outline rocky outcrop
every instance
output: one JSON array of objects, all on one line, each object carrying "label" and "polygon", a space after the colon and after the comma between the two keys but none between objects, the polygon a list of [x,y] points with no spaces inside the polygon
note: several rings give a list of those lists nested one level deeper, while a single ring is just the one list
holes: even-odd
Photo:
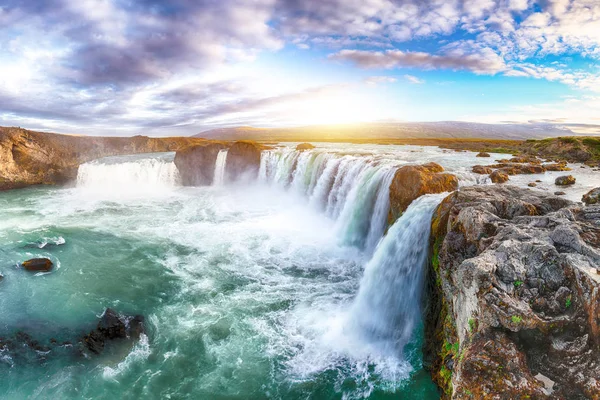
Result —
[{"label": "rocky outcrop", "polygon": [[585,204],[590,205],[600,203],[600,187],[594,189],[583,195],[582,200]]},{"label": "rocky outcrop", "polygon": [[566,176],[561,176],[556,178],[555,180],[555,184],[559,186],[565,186],[575,184],[576,180],[576,178],[574,176],[570,175]]},{"label": "rocky outcrop", "polygon": [[432,162],[424,165],[410,165],[399,168],[396,172],[390,186],[390,208],[388,216],[388,221],[389,225],[396,221],[408,207],[413,200],[425,194],[429,194],[455,191],[458,187],[458,179],[453,175],[448,173],[444,173],[444,168],[438,164]]},{"label": "rocky outcrop", "polygon": [[206,143],[203,139],[191,138],[151,138],[143,136],[127,137],[94,137],[63,135],[31,131],[18,128],[8,128],[0,127],[0,190],[19,188],[37,184],[56,185],[68,183],[76,178],[79,164],[102,157],[117,155],[154,152],[175,151],[186,146],[196,143]]},{"label": "rocky outcrop", "polygon": [[52,261],[46,258],[35,258],[23,262],[21,265],[25,270],[32,272],[48,272],[52,270],[53,266]]},{"label": "rocky outcrop", "polygon": [[568,167],[566,162],[562,161],[563,162],[553,163],[543,164],[544,168],[548,171],[569,171],[572,169]]},{"label": "rocky outcrop", "polygon": [[503,162],[488,166],[508,175],[531,174],[537,174],[546,172],[546,169],[542,165],[535,163],[530,163],[526,164],[509,162]]},{"label": "rocky outcrop", "polygon": [[198,186],[209,185],[213,182],[216,159],[219,151],[226,148],[225,144],[221,143],[211,143],[207,144],[197,145],[187,147],[176,152],[174,162],[179,172],[183,186]]},{"label": "rocky outcrop", "polygon": [[456,399],[479,398],[491,399],[600,398],[600,278],[595,269],[600,262],[600,208],[580,208],[570,201],[541,192],[509,186],[477,186],[462,189],[450,195],[439,205],[432,219],[431,258],[427,287],[429,302],[426,306],[424,360],[434,379],[443,390],[443,397]]},{"label": "rocky outcrop", "polygon": [[510,177],[506,174],[498,170],[496,170],[491,173],[489,177],[493,183],[504,183],[508,181]]},{"label": "rocky outcrop", "polygon": [[309,143],[301,143],[296,146],[296,150],[301,151],[310,150],[315,148],[315,146]]},{"label": "rocky outcrop", "polygon": [[226,171],[227,177],[229,181],[244,180],[252,180],[257,178],[260,166],[261,153],[264,148],[263,146],[255,142],[249,141],[239,141],[230,146],[227,156]]}]

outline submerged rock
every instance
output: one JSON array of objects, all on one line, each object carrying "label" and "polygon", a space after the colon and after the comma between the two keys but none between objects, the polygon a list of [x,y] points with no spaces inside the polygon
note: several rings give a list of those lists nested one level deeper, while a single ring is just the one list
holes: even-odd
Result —
[{"label": "submerged rock", "polygon": [[432,220],[431,261],[427,283],[428,304],[425,315],[424,363],[444,392],[443,398],[549,398],[550,386],[553,398],[600,398],[600,294],[600,277],[594,272],[600,261],[600,209],[582,208],[567,200],[538,191],[510,186],[476,186],[464,188],[448,196],[438,207]]},{"label": "submerged rock", "polygon": [[434,162],[422,165],[415,165],[403,166],[397,170],[390,186],[390,210],[388,216],[388,223],[391,225],[408,207],[413,200],[425,194],[439,193],[453,191],[458,188],[458,179],[454,175],[447,173],[443,173],[443,167]]},{"label": "submerged rock", "polygon": [[491,155],[489,153],[485,152],[481,152],[477,154],[476,157],[491,157]]},{"label": "submerged rock", "polygon": [[574,176],[570,175],[566,176],[561,176],[556,178],[555,183],[557,185],[561,186],[565,186],[575,184],[576,180],[576,178]]},{"label": "submerged rock", "polygon": [[213,181],[216,160],[219,152],[227,147],[223,144],[219,143],[213,143],[211,144],[190,146],[176,152],[174,162],[179,172],[183,186],[198,186],[211,185]]},{"label": "submerged rock", "polygon": [[301,143],[296,146],[296,150],[301,151],[313,149],[315,148],[315,146],[309,143]]},{"label": "submerged rock", "polygon": [[88,350],[96,354],[102,353],[107,342],[119,339],[125,339],[129,338],[137,340],[144,331],[144,318],[138,315],[133,317],[126,317],[120,315],[108,307],[103,314],[96,328],[82,338],[82,342]]},{"label": "submerged rock", "polygon": [[32,272],[48,272],[52,270],[53,266],[52,261],[46,258],[35,258],[23,262],[21,265],[25,270]]},{"label": "submerged rock", "polygon": [[600,187],[594,189],[583,195],[582,200],[584,203],[588,205],[600,203]]}]

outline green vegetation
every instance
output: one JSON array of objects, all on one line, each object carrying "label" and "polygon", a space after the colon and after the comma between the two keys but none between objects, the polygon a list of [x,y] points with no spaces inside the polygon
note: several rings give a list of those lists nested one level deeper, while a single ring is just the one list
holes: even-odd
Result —
[{"label": "green vegetation", "polygon": [[524,319],[520,316],[514,315],[511,318],[512,322],[516,324],[520,324],[523,320]]},{"label": "green vegetation", "polygon": [[452,377],[452,371],[446,368],[445,364],[441,369],[439,374],[442,379],[446,393],[452,394],[452,381],[451,383]]},{"label": "green vegetation", "polygon": [[443,241],[443,237],[438,237],[435,241],[433,247],[432,258],[431,262],[436,278],[436,284],[439,288],[442,285],[439,264],[439,252]]},{"label": "green vegetation", "polygon": [[571,308],[570,307],[572,303],[572,298],[570,294],[566,299],[565,303],[565,307],[567,308]]},{"label": "green vegetation", "polygon": [[522,286],[524,282],[520,280],[518,280],[514,282],[514,286],[517,288],[521,286],[521,284]]},{"label": "green vegetation", "polygon": [[470,318],[468,321],[469,327],[470,332],[473,333],[475,331],[476,327],[476,320],[474,318]]}]

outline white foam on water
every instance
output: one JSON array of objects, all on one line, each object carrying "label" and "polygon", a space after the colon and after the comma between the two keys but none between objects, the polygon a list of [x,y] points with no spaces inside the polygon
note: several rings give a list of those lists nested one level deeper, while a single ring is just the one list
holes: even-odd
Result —
[{"label": "white foam on water", "polygon": [[142,334],[139,339],[125,359],[114,368],[107,366],[103,368],[102,375],[104,379],[111,380],[115,380],[121,374],[126,371],[135,363],[139,363],[145,361],[151,353],[151,350],[148,338],[145,334]]}]

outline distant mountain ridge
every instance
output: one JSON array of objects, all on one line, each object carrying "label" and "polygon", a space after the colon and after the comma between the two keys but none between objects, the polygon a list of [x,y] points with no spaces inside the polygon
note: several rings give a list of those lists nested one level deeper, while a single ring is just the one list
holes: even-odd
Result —
[{"label": "distant mountain ridge", "polygon": [[448,121],[440,122],[413,122],[391,123],[378,123],[347,125],[329,125],[283,128],[259,128],[246,126],[212,129],[199,133],[193,136],[210,139],[233,140],[237,139],[258,140],[303,141],[333,140],[374,139],[440,138],[469,138],[518,140],[535,139],[574,135],[571,130],[551,124],[490,124]]}]

